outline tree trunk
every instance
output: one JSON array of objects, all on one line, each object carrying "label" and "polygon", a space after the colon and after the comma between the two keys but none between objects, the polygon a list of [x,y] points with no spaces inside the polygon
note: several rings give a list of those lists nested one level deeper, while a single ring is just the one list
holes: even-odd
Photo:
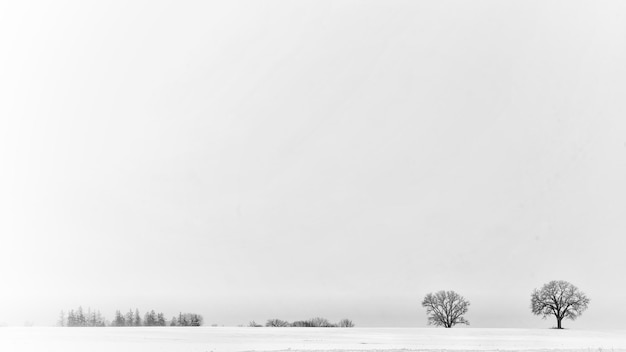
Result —
[{"label": "tree trunk", "polygon": [[557,317],[557,329],[562,329],[562,325],[561,324],[562,318]]}]

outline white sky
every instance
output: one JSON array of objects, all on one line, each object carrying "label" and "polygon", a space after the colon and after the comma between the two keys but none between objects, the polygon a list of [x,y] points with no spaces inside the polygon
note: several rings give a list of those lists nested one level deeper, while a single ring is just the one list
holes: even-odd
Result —
[{"label": "white sky", "polygon": [[335,320],[349,316],[360,326],[426,326],[426,315],[419,302],[427,292],[452,288],[473,302],[467,317],[474,327],[549,327],[555,323],[531,316],[529,304],[531,290],[552,279],[568,279],[592,297],[590,308],[571,328],[626,327],[624,305],[614,305],[624,297],[626,205],[626,3],[618,1],[377,1],[266,1],[262,2],[122,1],[22,2],[0,2],[0,322],[21,325],[26,319],[40,325],[53,324],[59,311],[81,305],[97,308],[111,318],[115,309],[155,309],[171,316],[180,310],[203,313],[206,323],[234,325],[274,318],[291,320],[322,316]]}]

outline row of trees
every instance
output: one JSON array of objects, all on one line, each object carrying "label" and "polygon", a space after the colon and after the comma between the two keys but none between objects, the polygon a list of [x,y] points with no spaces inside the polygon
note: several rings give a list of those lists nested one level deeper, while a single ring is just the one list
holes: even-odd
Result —
[{"label": "row of trees", "polygon": [[81,306],[77,309],[68,311],[67,315],[62,310],[57,325],[71,327],[99,327],[110,326],[119,327],[142,326],[200,326],[204,323],[202,315],[193,313],[179,313],[178,317],[174,316],[169,320],[165,319],[164,313],[158,313],[152,310],[141,316],[138,309],[130,310],[124,314],[119,310],[116,310],[113,321],[108,322],[99,311],[92,311],[89,307],[86,313]]},{"label": "row of trees", "polygon": [[[126,314],[122,314],[120,310],[116,310],[113,320],[110,325],[119,327],[124,326],[143,326],[144,320],[142,320],[141,316],[137,308],[134,313],[131,308]],[[162,316],[162,313],[159,313],[159,316]]]},{"label": "row of trees", "polygon": [[72,310],[68,311],[67,316],[64,311],[61,311],[58,324],[59,326],[80,327],[98,327],[106,325],[105,320],[100,311],[91,311],[91,308],[88,308],[86,312],[80,306],[76,311]]},{"label": "row of trees", "polygon": [[[562,329],[562,319],[569,319],[574,320],[578,317],[587,309],[590,299],[574,285],[566,281],[560,280],[554,280],[545,284],[539,289],[535,289],[531,295],[531,310],[533,314],[542,316],[544,319],[549,316],[555,316],[557,323],[557,329]],[[446,328],[450,328],[458,324],[462,324],[469,325],[469,322],[463,316],[468,310],[470,302],[454,291],[441,291],[434,293],[430,293],[426,295],[422,302],[422,306],[426,308],[429,325],[442,326]]]},{"label": "row of trees", "polygon": [[[354,327],[354,323],[349,319],[343,319],[336,323],[331,323],[328,319],[324,318],[317,317],[307,320],[290,322],[278,319],[268,319],[265,325],[267,327]],[[249,323],[249,326],[254,327],[260,327],[261,325],[253,321]]]}]

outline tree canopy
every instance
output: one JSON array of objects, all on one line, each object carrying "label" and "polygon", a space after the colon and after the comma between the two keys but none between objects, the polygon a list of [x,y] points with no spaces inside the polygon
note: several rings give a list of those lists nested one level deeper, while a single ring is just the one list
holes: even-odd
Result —
[{"label": "tree canopy", "polygon": [[554,280],[547,283],[540,289],[535,289],[531,295],[531,309],[534,315],[541,315],[544,319],[548,316],[554,315],[557,320],[557,328],[562,329],[562,320],[566,318],[574,320],[578,317],[587,309],[590,299],[574,285],[566,281],[560,280]]},{"label": "tree canopy", "polygon": [[442,326],[446,328],[450,328],[457,324],[462,324],[469,325],[469,322],[463,316],[468,310],[470,302],[454,291],[442,291],[427,294],[422,302],[422,306],[426,308],[428,317],[428,325]]}]

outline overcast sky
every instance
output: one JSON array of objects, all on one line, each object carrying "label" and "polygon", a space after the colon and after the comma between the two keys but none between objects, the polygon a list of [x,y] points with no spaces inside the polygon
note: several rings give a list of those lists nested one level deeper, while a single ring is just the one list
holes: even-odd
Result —
[{"label": "overcast sky", "polygon": [[110,320],[115,309],[156,310],[169,316],[186,311],[202,313],[206,323],[234,325],[274,318],[293,320],[321,316],[331,319],[352,318],[358,326],[426,326],[426,314],[419,302],[427,292],[453,288],[473,303],[467,316],[473,327],[551,327],[556,323],[530,314],[530,291],[555,278],[571,281],[592,298],[589,310],[577,321],[563,324],[575,328],[626,327],[624,299],[626,252],[626,3],[619,1],[252,1],[248,2],[162,1],[1,2],[0,8],[0,323],[21,325],[27,320],[39,325],[55,324],[59,311],[80,306],[100,309]]}]

